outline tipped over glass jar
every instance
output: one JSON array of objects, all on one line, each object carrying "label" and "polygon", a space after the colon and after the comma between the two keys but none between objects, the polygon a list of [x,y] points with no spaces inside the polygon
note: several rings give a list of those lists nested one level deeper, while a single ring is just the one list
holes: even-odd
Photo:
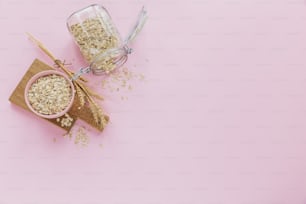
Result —
[{"label": "tipped over glass jar", "polygon": [[69,31],[72,35],[80,50],[83,56],[89,64],[89,66],[82,68],[74,75],[74,79],[76,79],[81,75],[85,73],[93,72],[93,74],[98,75],[107,74],[120,67],[127,61],[128,56],[132,51],[130,44],[142,28],[147,18],[147,12],[144,7],[139,14],[137,21],[127,38],[123,41],[107,10],[99,4],[94,4],[73,13],[67,20],[67,26]]}]

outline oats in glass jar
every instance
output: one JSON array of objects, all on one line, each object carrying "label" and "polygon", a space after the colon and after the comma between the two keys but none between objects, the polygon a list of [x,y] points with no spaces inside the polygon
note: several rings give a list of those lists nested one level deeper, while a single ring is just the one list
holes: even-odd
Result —
[{"label": "oats in glass jar", "polygon": [[74,37],[83,55],[88,62],[92,62],[95,57],[100,54],[104,53],[105,51],[118,46],[118,40],[116,36],[111,33],[107,30],[107,26],[98,18],[90,18],[78,23],[74,24],[70,26],[70,31]]}]

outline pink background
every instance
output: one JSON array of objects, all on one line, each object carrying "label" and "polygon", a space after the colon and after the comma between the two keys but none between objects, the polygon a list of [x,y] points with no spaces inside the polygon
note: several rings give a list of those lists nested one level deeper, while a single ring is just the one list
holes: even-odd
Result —
[{"label": "pink background", "polygon": [[62,136],[63,131],[10,104],[7,99],[35,57],[52,64],[25,36],[25,32],[30,32],[41,40],[57,56],[74,64],[74,70],[84,63],[65,26],[66,17],[74,11],[94,2],[89,1],[55,0],[0,0],[0,23],[1,27],[0,60],[2,73],[0,77],[1,116],[0,157],[0,204],[154,204],[306,204],[306,3],[302,0],[183,0],[128,1],[110,0],[101,3],[108,9],[124,37],[143,3],[147,6],[150,17],[143,31],[134,44],[135,53],[131,56],[127,65],[143,72],[146,77],[146,82],[137,83],[126,102],[108,93],[103,106],[113,121],[102,135],[91,131],[89,147],[81,148]]}]

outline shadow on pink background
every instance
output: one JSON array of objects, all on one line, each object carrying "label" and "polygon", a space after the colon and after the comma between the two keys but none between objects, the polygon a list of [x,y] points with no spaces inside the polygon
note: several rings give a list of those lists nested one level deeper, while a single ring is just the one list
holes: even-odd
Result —
[{"label": "shadow on pink background", "polygon": [[[143,73],[146,77],[146,82],[136,83],[132,92],[128,94],[129,99],[125,101],[109,93],[105,93],[105,100],[102,105],[111,118],[111,123],[101,135],[91,130],[89,147],[81,148],[68,139],[62,137],[63,131],[9,103],[7,99],[35,57],[53,65],[27,38],[24,32],[29,32],[41,40],[55,55],[72,63],[75,70],[86,64],[82,59],[67,30],[65,21],[71,12],[93,3],[89,1],[7,0],[0,2],[0,17],[1,33],[0,54],[1,58],[0,93],[1,100],[0,113],[1,130],[0,143],[0,204],[96,204],[100,203],[111,204],[306,204],[306,6],[305,1],[277,0],[260,0],[120,1],[115,0],[101,2],[109,11],[122,35],[126,35],[142,5],[146,4],[149,14],[149,20],[134,45],[134,52],[126,66]],[[103,90],[99,89],[100,78],[89,77],[103,95]]]}]

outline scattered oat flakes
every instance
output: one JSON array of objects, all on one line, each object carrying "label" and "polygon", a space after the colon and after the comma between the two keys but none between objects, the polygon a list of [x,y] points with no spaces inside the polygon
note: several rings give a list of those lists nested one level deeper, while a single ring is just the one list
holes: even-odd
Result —
[{"label": "scattered oat flakes", "polygon": [[[132,71],[125,67],[124,68],[120,68],[114,71],[108,75],[108,77],[103,79],[101,83],[101,88],[110,92],[118,92],[126,90],[130,91],[133,89],[132,82],[134,82],[136,80],[143,81],[144,79],[144,75],[142,74],[138,74]],[[123,100],[127,99],[127,97],[122,96],[121,99]]]},{"label": "scattered oat flakes", "polygon": [[63,117],[59,118],[56,119],[57,122],[62,124],[60,125],[63,127],[69,127],[71,126],[73,122],[73,118],[67,113],[65,113]]},{"label": "scattered oat flakes", "polygon": [[68,113],[65,113],[64,118],[61,119],[61,126],[64,127],[70,127],[72,125],[73,119]]},{"label": "scattered oat flakes", "polygon": [[89,137],[86,133],[84,128],[82,127],[80,127],[77,131],[75,138],[75,139],[74,143],[78,145],[79,144],[83,147],[84,147],[88,146],[89,142]]}]

